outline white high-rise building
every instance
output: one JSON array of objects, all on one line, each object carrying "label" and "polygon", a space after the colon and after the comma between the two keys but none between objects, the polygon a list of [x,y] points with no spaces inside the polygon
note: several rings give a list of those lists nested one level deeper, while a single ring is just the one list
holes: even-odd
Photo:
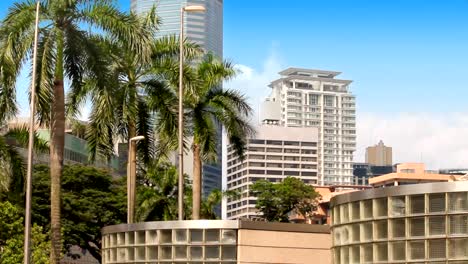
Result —
[{"label": "white high-rise building", "polygon": [[279,73],[281,77],[270,84],[272,91],[268,100],[270,104],[274,103],[281,112],[280,125],[290,127],[317,127],[319,132],[318,159],[318,170],[319,184],[326,185],[345,185],[352,184],[353,166],[353,153],[356,148],[356,123],[355,96],[349,91],[350,80],[336,79],[340,72],[294,68],[289,68]]},{"label": "white high-rise building", "polygon": [[185,14],[184,27],[185,36],[189,39],[201,45],[206,51],[211,52],[222,59],[223,53],[223,0],[131,0],[131,10],[137,14],[141,14],[148,11],[155,5],[157,14],[160,18],[162,23],[158,33],[160,36],[175,35],[179,36],[180,30],[180,11],[182,7],[189,5],[202,5],[206,7],[206,12],[190,12]]}]

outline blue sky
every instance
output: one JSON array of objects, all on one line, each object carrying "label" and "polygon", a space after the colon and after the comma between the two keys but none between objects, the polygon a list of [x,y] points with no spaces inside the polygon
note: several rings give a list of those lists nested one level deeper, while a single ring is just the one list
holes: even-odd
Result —
[{"label": "blue sky", "polygon": [[419,111],[442,112],[464,110],[468,88],[465,80],[468,72],[468,1],[455,0],[447,1],[414,0],[398,1],[344,0],[268,1],[268,8],[262,7],[265,1],[238,0],[225,2],[225,54],[236,62],[259,68],[263,58],[268,56],[271,49],[275,49],[285,66],[294,66],[329,69],[343,72],[342,77],[354,80],[352,90],[358,97],[360,111],[384,112]]},{"label": "blue sky", "polygon": [[[468,70],[468,0],[284,0],[224,0],[224,55],[240,66],[245,73],[228,85],[242,90],[257,104],[268,92],[267,83],[277,77],[276,72],[289,66],[324,69],[343,72],[342,78],[354,80],[351,89],[357,97],[358,119],[358,145],[357,160],[362,160],[365,146],[376,143],[380,139],[394,147],[395,161],[424,161],[433,167],[450,166],[468,166],[468,143],[464,143],[468,133],[467,108],[468,86],[467,82]],[[13,1],[2,0],[0,4],[0,16],[4,16],[6,9]],[[118,0],[122,9],[128,10],[130,0]]]}]

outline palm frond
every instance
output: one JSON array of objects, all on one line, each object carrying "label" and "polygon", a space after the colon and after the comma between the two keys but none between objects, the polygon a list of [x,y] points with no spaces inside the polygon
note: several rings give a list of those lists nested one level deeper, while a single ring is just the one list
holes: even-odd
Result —
[{"label": "palm frond", "polygon": [[119,41],[125,45],[127,49],[135,52],[145,58],[149,59],[151,55],[151,50],[152,32],[149,32],[147,28],[141,26],[139,18],[133,14],[127,14],[118,10],[114,5],[108,3],[96,2],[93,4],[89,5],[81,10],[79,17],[80,20],[106,32],[114,39]]},{"label": "palm frond", "polygon": [[137,135],[142,135],[146,138],[138,143],[138,150],[140,155],[143,159],[143,163],[147,164],[154,158],[155,152],[155,134],[153,129],[154,127],[154,118],[149,109],[146,101],[140,95],[137,100],[138,103],[136,124],[137,128]]},{"label": "palm frond", "polygon": [[86,133],[86,139],[88,144],[89,158],[90,161],[94,161],[97,156],[110,157],[113,153],[113,126],[115,122],[114,110],[115,108],[114,96],[112,87],[105,86],[105,89],[97,89],[94,81],[89,81],[88,85],[93,86],[92,90],[98,91],[92,95],[92,109],[89,121],[88,129]]},{"label": "palm frond", "polygon": [[16,78],[19,73],[24,62],[27,58],[27,54],[31,48],[33,39],[35,12],[35,3],[30,2],[17,3],[10,7],[8,14],[2,21],[0,31],[0,61],[1,65],[0,70],[0,120],[5,120],[11,118],[17,113],[16,98],[15,94]]},{"label": "palm frond", "polygon": [[194,144],[199,144],[202,157],[201,156],[202,160],[208,162],[212,162],[216,160],[217,154],[217,134],[216,127],[213,121],[212,116],[204,113],[203,109],[198,109],[198,108],[194,110],[193,119],[193,126]]},{"label": "palm frond", "polygon": [[154,4],[153,7],[143,15],[139,17],[141,25],[149,32],[153,32],[153,33],[157,32],[158,29],[161,23],[161,20],[159,16],[157,16],[156,7]]},{"label": "palm frond", "polygon": [[68,94],[67,105],[67,114],[71,117],[75,117],[79,110],[86,100],[90,87],[86,85],[84,78],[92,79],[96,87],[103,87],[110,84],[108,83],[113,80],[109,75],[110,71],[108,67],[111,61],[108,51],[103,50],[109,46],[101,47],[101,45],[106,45],[107,40],[96,35],[92,35],[72,25],[66,29],[65,50],[64,49],[65,68],[67,76],[70,80],[70,90]]},{"label": "palm frond", "polygon": [[253,111],[252,107],[247,103],[247,98],[237,90],[225,89],[218,87],[214,87],[207,93],[206,98],[206,102],[213,102],[217,103],[219,107],[225,108],[229,108],[237,112],[241,115],[248,117],[252,115]]},{"label": "palm frond", "polygon": [[[4,135],[5,138],[11,138],[15,140],[19,147],[27,148],[28,147],[29,139],[29,127],[26,125],[21,125],[19,126],[9,128],[5,134]],[[34,133],[34,150],[39,153],[48,153],[49,149],[49,145],[47,141],[40,137],[39,136],[36,131],[36,133]]]},{"label": "palm frond", "polygon": [[[41,32],[41,37],[38,42],[37,55],[36,82],[34,86],[36,90],[36,109],[39,120],[39,123],[44,125],[50,123],[51,104],[53,96],[54,74],[56,62],[56,49],[55,42],[56,34],[55,30],[42,29]],[[30,74],[32,76],[32,68]]]},{"label": "palm frond", "polygon": [[9,191],[13,173],[12,170],[12,163],[10,155],[10,146],[7,145],[3,137],[0,137],[0,190],[1,192],[5,192]]},{"label": "palm frond", "polygon": [[197,67],[197,74],[202,81],[202,85],[199,92],[204,94],[214,87],[221,86],[223,81],[227,81],[234,77],[237,73],[232,63],[226,60],[221,60],[215,56],[211,53],[208,53],[203,59]]},{"label": "palm frond", "polygon": [[[159,38],[154,42],[153,49],[153,54],[152,56],[153,60],[159,60],[170,57],[174,58],[178,60],[179,53],[180,47],[180,39],[174,35],[169,35],[171,36],[166,36]],[[186,38],[183,43],[184,47],[184,58],[189,61],[199,57],[203,54],[203,50],[200,45],[193,42]]]}]

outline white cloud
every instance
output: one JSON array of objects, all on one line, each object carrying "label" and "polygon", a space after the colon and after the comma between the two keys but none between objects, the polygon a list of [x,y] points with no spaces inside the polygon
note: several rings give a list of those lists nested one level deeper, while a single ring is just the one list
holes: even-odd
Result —
[{"label": "white cloud", "polygon": [[386,145],[393,147],[393,162],[421,162],[426,163],[427,168],[434,169],[453,167],[468,167],[468,140],[466,140],[468,133],[468,114],[462,113],[447,113],[443,114],[425,113],[395,113],[394,115],[370,113],[358,113],[357,120],[357,151],[355,157],[355,161],[365,161],[365,147],[376,144],[379,140],[383,140]]},{"label": "white cloud", "polygon": [[239,90],[248,97],[248,101],[254,110],[254,117],[251,119],[255,122],[258,122],[259,107],[261,102],[269,95],[271,90],[268,86],[272,81],[278,78],[278,72],[282,70],[283,66],[277,52],[273,49],[265,60],[262,66],[262,69],[258,70],[250,66],[241,64],[236,65],[236,69],[240,72],[236,78],[224,84],[225,89],[226,88]]}]

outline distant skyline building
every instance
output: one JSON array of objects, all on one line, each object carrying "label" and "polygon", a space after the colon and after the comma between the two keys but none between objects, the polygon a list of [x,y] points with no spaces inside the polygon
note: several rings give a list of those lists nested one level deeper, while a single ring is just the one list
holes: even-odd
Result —
[{"label": "distant skyline building", "polygon": [[353,185],[357,185],[368,186],[369,184],[369,179],[373,177],[380,176],[380,175],[392,173],[394,171],[394,167],[392,166],[377,166],[371,165],[367,163],[354,163],[353,166]]},{"label": "distant skyline building", "polygon": [[381,139],[378,144],[374,146],[367,147],[366,150],[366,156],[365,158],[367,163],[374,166],[390,166],[393,164],[392,161],[392,148],[384,145],[383,141]]},{"label": "distant skyline building", "polygon": [[247,151],[243,161],[237,156],[232,146],[228,145],[227,150],[226,178],[224,180],[224,189],[237,192],[240,197],[233,198],[229,198],[223,204],[223,219],[257,218],[258,214],[255,207],[256,199],[250,192],[251,185],[255,182],[262,179],[272,182],[281,182],[285,177],[290,176],[297,177],[307,184],[317,184],[319,180],[317,164],[318,156],[318,132],[317,128],[305,128],[283,127],[276,125],[261,125],[257,130],[256,137],[248,140]]},{"label": "distant skyline building", "polygon": [[302,128],[309,128],[313,127],[318,129],[318,183],[322,185],[350,185],[353,181],[353,154],[356,148],[356,115],[355,96],[349,91],[350,80],[336,79],[340,72],[295,68],[289,68],[279,73],[281,77],[270,84],[272,90],[271,94],[263,106],[261,115],[266,115],[262,120],[268,120],[268,116],[279,117],[281,126]]},{"label": "distant skyline building", "polygon": [[208,52],[212,52],[215,56],[223,57],[223,0],[131,0],[131,10],[138,14],[142,14],[148,11],[155,5],[157,14],[160,18],[162,23],[159,29],[158,35],[161,36],[175,35],[179,36],[180,32],[180,11],[183,6],[192,5],[202,5],[206,7],[206,12],[193,12],[185,14],[184,25],[184,36],[202,46]]}]

